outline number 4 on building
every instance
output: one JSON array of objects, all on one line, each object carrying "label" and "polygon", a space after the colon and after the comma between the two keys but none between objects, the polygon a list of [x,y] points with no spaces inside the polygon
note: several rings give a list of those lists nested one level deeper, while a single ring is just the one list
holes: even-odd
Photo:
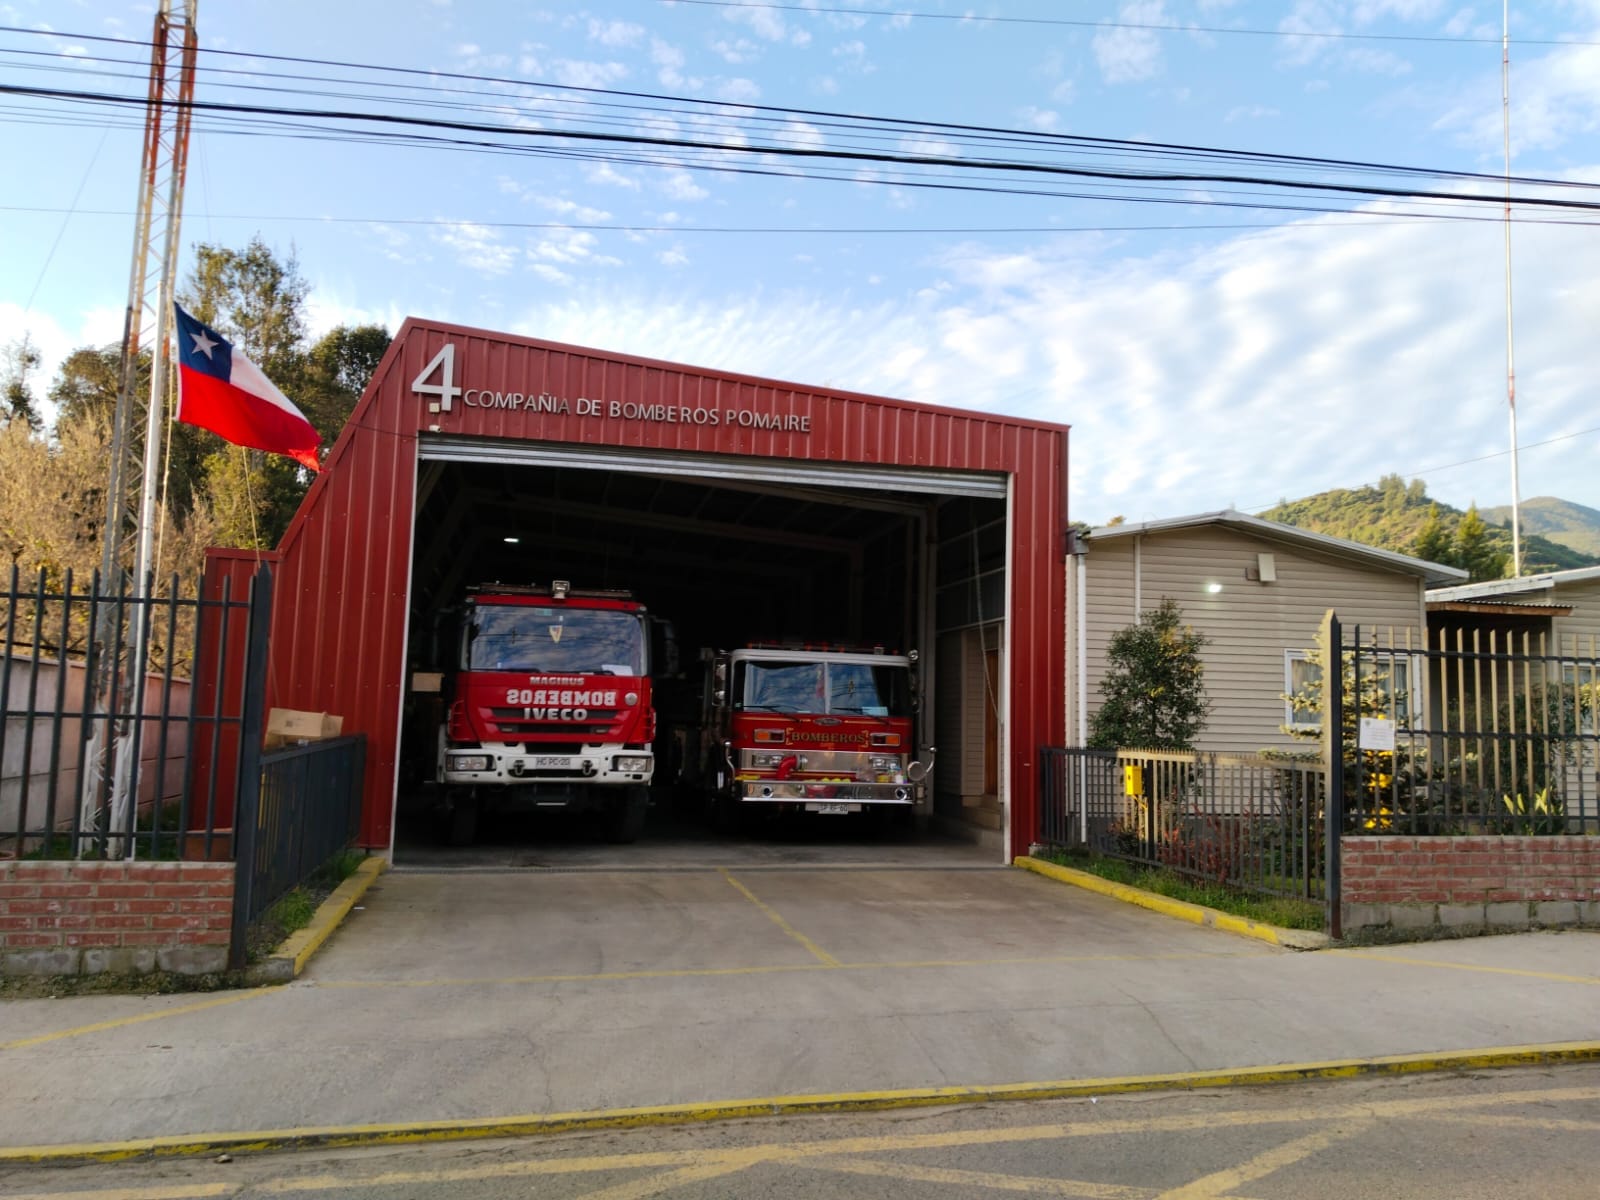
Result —
[{"label": "number 4 on building", "polygon": [[[414,380],[412,386],[414,393],[439,396],[438,400],[429,404],[429,412],[451,412],[453,399],[462,394],[462,389],[454,385],[454,370],[455,348],[453,343],[446,343]],[[437,369],[439,382],[427,383],[429,376],[434,374]]]}]

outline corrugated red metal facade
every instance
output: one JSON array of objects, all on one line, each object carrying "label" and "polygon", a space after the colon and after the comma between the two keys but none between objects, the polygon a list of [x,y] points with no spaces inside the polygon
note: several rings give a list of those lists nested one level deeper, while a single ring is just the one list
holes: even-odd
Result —
[{"label": "corrugated red metal facade", "polygon": [[[345,731],[366,733],[369,746],[362,840],[367,847],[389,847],[399,738],[419,434],[442,435],[890,466],[1002,472],[1013,476],[1010,722],[1012,853],[1025,852],[1038,795],[1038,746],[1061,744],[1064,736],[1064,548],[1067,447],[1066,427],[716,372],[408,318],[280,544],[271,645],[269,704],[342,714]],[[417,393],[412,386],[447,345],[454,346],[453,384],[463,390],[445,411],[429,411],[442,397]],[[784,431],[747,428],[728,413],[807,417],[809,429]],[[546,399],[533,408],[486,407],[484,393]],[[667,406],[678,420],[642,416],[612,406]],[[424,382],[444,382],[437,365]]]}]

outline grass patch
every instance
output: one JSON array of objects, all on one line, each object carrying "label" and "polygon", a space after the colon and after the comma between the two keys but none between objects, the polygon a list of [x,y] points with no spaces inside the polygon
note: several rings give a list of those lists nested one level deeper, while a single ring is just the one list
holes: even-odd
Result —
[{"label": "grass patch", "polygon": [[253,923],[247,932],[247,956],[249,962],[256,963],[270,956],[288,936],[309,924],[320,904],[345,880],[355,873],[367,856],[363,851],[347,850],[342,852],[303,883],[284,895]]},{"label": "grass patch", "polygon": [[1194,880],[1164,868],[1147,867],[1117,859],[1103,858],[1085,854],[1057,853],[1045,856],[1045,861],[1087,872],[1111,881],[1281,928],[1324,931],[1324,906],[1317,901],[1288,897],[1266,896],[1248,893],[1219,884]]}]

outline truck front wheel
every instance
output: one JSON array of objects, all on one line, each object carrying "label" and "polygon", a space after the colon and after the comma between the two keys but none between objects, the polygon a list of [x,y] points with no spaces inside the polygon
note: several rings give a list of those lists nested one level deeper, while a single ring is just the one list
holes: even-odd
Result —
[{"label": "truck front wheel", "polygon": [[607,839],[616,844],[628,844],[636,841],[643,831],[647,819],[650,793],[647,787],[634,786],[621,789],[622,794],[614,801],[607,815]]}]

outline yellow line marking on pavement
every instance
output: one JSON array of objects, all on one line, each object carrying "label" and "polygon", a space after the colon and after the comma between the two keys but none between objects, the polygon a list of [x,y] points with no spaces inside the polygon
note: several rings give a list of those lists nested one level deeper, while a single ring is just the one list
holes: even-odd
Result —
[{"label": "yellow line marking on pavement", "polygon": [[256,988],[188,1005],[164,1009],[52,1032],[0,1043],[0,1051],[21,1049],[68,1038],[102,1032],[154,1020],[193,1013],[250,999],[278,989],[270,988]]},{"label": "yellow line marking on pavement", "polygon": [[1242,1185],[1260,1179],[1285,1167],[1291,1166],[1336,1143],[1358,1135],[1373,1127],[1377,1123],[1371,1120],[1355,1122],[1342,1128],[1325,1129],[1268,1150],[1234,1167],[1224,1169],[1163,1193],[1157,1200],[1213,1200],[1233,1192]]},{"label": "yellow line marking on pavement", "polygon": [[714,1160],[667,1173],[611,1186],[595,1192],[579,1194],[578,1200],[640,1200],[691,1183],[700,1182],[739,1172],[760,1161],[758,1157],[745,1154],[732,1155],[720,1155]]},{"label": "yellow line marking on pavement", "polygon": [[1385,954],[1367,951],[1337,950],[1335,955],[1389,963],[1538,979],[1547,981],[1593,985],[1600,985],[1600,977],[1564,974],[1517,968],[1498,967]]},{"label": "yellow line marking on pavement", "polygon": [[839,961],[821,949],[809,938],[795,929],[777,912],[757,897],[751,890],[738,880],[725,868],[719,868],[719,873],[730,884],[759,909],[783,931],[813,954],[824,966],[832,968],[840,966]]},{"label": "yellow line marking on pavement", "polygon": [[1447,1113],[1438,1115],[1437,1119],[1455,1123],[1490,1126],[1494,1128],[1520,1127],[1538,1131],[1588,1133],[1600,1132],[1600,1120],[1587,1120],[1564,1118],[1507,1116],[1464,1113]]},{"label": "yellow line marking on pavement", "polygon": [[[109,1161],[293,1148],[426,1143],[680,1125],[781,1115],[884,1111],[975,1103],[1093,1097],[1163,1090],[1190,1090],[1392,1074],[1600,1060],[1600,1042],[1593,1042],[1303,1064],[1238,1070],[1016,1084],[810,1095],[505,1117],[196,1134],[93,1144],[82,1143],[0,1148],[0,1166],[19,1163]],[[1226,1126],[1365,1119],[1378,1115],[1437,1114],[1503,1104],[1600,1101],[1600,1087],[1489,1093],[1459,1098],[1416,1098],[1329,1107],[1279,1108],[1075,1124],[1056,1124],[996,1131],[960,1132],[849,1139],[761,1148],[767,1157],[782,1160],[826,1154],[999,1143],[1146,1131],[1211,1130]],[[626,1156],[617,1157],[615,1166],[626,1166]]]},{"label": "yellow line marking on pavement", "polygon": [[234,1183],[221,1182],[194,1185],[173,1184],[147,1187],[18,1193],[7,1193],[8,1200],[196,1200],[239,1193],[244,1185]]},{"label": "yellow line marking on pavement", "polygon": [[1128,963],[1193,961],[1262,956],[1254,951],[1219,953],[1177,953],[1150,955],[1061,955],[949,960],[914,960],[875,962],[816,962],[717,968],[668,968],[586,974],[575,973],[527,976],[429,979],[385,979],[316,980],[307,986],[322,988],[357,989],[397,989],[451,987],[514,986],[559,983],[584,983],[703,977],[730,977],[840,970],[857,971],[991,968],[997,966],[1037,966],[1119,962]]},{"label": "yellow line marking on pavement", "polygon": [[958,1169],[867,1159],[823,1158],[799,1164],[806,1167],[842,1173],[948,1185],[971,1190],[977,1188],[1086,1198],[1090,1200],[1151,1200],[1155,1189],[1084,1181],[997,1174]]}]

